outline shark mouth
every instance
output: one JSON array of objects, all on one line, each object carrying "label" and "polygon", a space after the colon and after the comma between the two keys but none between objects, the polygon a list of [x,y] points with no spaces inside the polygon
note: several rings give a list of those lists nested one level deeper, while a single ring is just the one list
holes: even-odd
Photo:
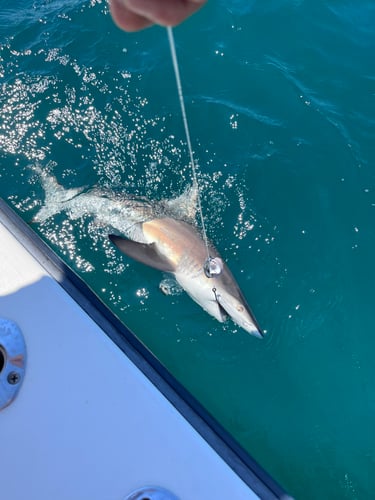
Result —
[{"label": "shark mouth", "polygon": [[218,313],[218,318],[220,322],[225,322],[229,317],[229,315],[223,307],[218,301],[219,300],[215,299],[216,301]]},{"label": "shark mouth", "polygon": [[214,309],[216,309],[216,313],[215,316],[220,322],[224,322],[228,319],[229,315],[222,305],[220,303],[218,299],[218,297],[216,293],[216,288],[214,288],[212,289],[215,299],[215,303],[217,307]]},{"label": "shark mouth", "polygon": [[219,321],[223,322],[229,317],[239,326],[255,337],[262,338],[264,336],[250,310],[242,304],[238,304],[237,307],[232,305],[219,294],[217,294],[215,289],[213,289],[217,305],[218,305],[217,309]]}]

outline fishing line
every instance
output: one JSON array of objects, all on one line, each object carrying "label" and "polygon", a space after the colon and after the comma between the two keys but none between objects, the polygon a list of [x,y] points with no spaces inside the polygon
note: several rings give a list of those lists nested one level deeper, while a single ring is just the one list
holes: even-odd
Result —
[{"label": "fishing line", "polygon": [[178,94],[186,137],[190,158],[191,169],[192,169],[193,182],[197,190],[197,201],[201,224],[203,237],[206,248],[207,255],[207,259],[204,266],[204,270],[207,276],[210,277],[217,273],[211,273],[211,263],[216,260],[210,256],[208,243],[201,202],[200,191],[197,177],[196,166],[193,154],[188,123],[187,119],[182,88],[177,57],[174,39],[173,32],[171,27],[166,27],[167,30],[173,65],[176,79]]}]

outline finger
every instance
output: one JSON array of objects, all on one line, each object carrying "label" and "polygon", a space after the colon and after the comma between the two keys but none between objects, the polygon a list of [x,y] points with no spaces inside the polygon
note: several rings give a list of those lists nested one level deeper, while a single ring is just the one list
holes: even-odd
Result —
[{"label": "finger", "polygon": [[117,26],[124,30],[129,32],[136,31],[149,27],[153,24],[150,20],[136,13],[132,10],[125,6],[123,0],[109,0],[110,11],[113,19]]},{"label": "finger", "polygon": [[180,23],[203,6],[206,0],[125,0],[126,5],[135,13],[149,20],[150,22],[164,26],[174,26]]}]

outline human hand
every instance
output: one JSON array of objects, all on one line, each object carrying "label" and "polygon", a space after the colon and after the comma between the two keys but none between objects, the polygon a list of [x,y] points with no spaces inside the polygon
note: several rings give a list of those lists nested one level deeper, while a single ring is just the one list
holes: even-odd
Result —
[{"label": "human hand", "polygon": [[110,10],[112,16],[116,24],[125,31],[137,31],[155,24],[163,26],[174,26],[180,23],[203,6],[207,0],[109,0]]}]

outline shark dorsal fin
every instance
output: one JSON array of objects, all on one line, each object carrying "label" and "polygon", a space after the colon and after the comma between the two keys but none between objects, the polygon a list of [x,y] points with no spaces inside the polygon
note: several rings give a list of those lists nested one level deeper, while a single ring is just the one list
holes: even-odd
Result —
[{"label": "shark dorsal fin", "polygon": [[122,237],[114,235],[109,235],[109,238],[114,245],[122,252],[126,255],[144,264],[165,272],[173,272],[176,270],[174,265],[162,255],[158,252],[154,243],[149,244],[132,241]]},{"label": "shark dorsal fin", "polygon": [[194,222],[196,217],[197,207],[198,187],[194,184],[190,186],[178,197],[166,200],[162,200],[161,206],[176,219],[186,220],[190,222]]}]

